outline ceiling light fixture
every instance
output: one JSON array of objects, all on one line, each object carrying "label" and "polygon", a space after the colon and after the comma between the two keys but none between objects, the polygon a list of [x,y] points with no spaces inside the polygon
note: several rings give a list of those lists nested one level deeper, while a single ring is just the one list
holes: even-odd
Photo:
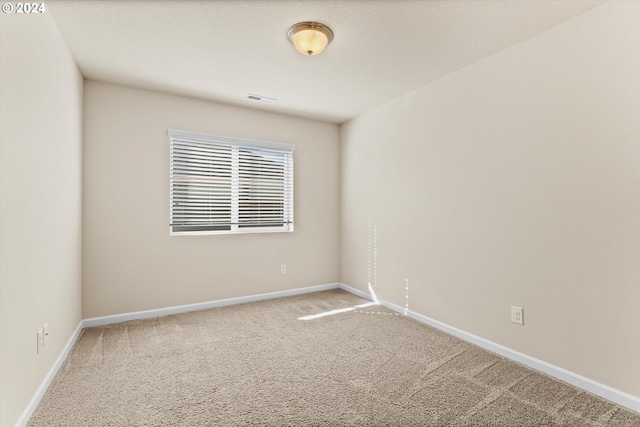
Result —
[{"label": "ceiling light fixture", "polygon": [[333,39],[333,31],[326,25],[316,22],[305,21],[295,24],[290,27],[287,33],[288,40],[293,43],[297,50],[304,55],[312,56],[321,53],[325,48]]}]

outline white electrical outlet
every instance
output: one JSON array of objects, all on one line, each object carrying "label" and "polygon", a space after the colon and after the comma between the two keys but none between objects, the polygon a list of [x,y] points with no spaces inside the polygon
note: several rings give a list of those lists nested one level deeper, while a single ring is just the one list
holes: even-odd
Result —
[{"label": "white electrical outlet", "polygon": [[515,306],[511,306],[511,322],[517,324],[524,325],[523,312],[523,308]]},{"label": "white electrical outlet", "polygon": [[49,334],[48,323],[43,326],[43,346],[44,346],[48,343],[49,339]]},{"label": "white electrical outlet", "polygon": [[287,268],[286,264],[281,264],[280,273],[282,275],[288,274],[287,273]]},{"label": "white electrical outlet", "polygon": [[41,352],[44,345],[44,328],[42,328],[37,331],[37,353],[39,354]]}]

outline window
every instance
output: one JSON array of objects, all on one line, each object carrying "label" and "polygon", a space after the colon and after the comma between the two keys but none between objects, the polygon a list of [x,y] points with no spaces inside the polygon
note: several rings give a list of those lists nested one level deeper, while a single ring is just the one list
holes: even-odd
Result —
[{"label": "window", "polygon": [[170,129],[168,133],[170,138],[170,235],[269,232],[293,232],[293,153],[296,145],[270,142],[249,140]]}]

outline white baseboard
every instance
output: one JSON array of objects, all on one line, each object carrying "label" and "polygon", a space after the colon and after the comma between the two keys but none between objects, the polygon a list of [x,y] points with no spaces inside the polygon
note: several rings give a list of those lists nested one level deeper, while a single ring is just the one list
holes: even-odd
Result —
[{"label": "white baseboard", "polygon": [[156,317],[226,306],[284,297],[329,290],[341,287],[338,283],[327,284],[247,296],[172,307],[92,318],[82,320],[70,338],[57,359],[16,423],[15,427],[25,427],[53,379],[62,365],[83,329],[89,327],[119,323],[131,320]]},{"label": "white baseboard", "polygon": [[329,290],[336,289],[341,286],[337,283],[328,284],[275,292],[225,299],[206,302],[142,311],[99,317],[85,319],[83,322],[83,327],[101,326],[111,324],[119,323],[132,320],[150,318],[182,313],[239,304],[284,297]]},{"label": "white baseboard", "polygon": [[339,288],[356,295],[364,299],[366,299],[370,301],[374,301],[371,295],[370,294],[352,287],[342,283],[339,283],[338,286]]},{"label": "white baseboard", "polygon": [[[373,302],[374,298],[370,294],[342,283],[328,284],[295,289],[206,302],[116,315],[92,318],[82,320],[68,341],[51,369],[41,384],[17,422],[16,427],[22,427],[26,426],[31,416],[84,328],[119,323],[131,320],[156,317],[264,300],[329,290],[339,288]],[[635,411],[640,413],[640,398],[618,390],[590,379],[490,341],[394,304],[383,300],[377,300],[380,304],[396,312],[407,315],[420,322],[434,327],[457,337],[527,366]]]},{"label": "white baseboard", "polygon": [[[399,313],[404,314],[420,322],[436,328],[480,347],[498,354],[574,386],[598,396],[640,413],[640,398],[567,370],[480,337],[423,315],[384,300],[377,300],[381,305]],[[370,295],[344,284],[340,283],[338,287],[372,301]]]},{"label": "white baseboard", "polygon": [[16,427],[23,427],[28,424],[29,420],[48,388],[51,382],[54,378],[68,355],[79,336],[83,328],[83,321],[80,321],[77,327],[62,350],[60,354],[36,391],[36,392],[21,415],[16,424]]}]

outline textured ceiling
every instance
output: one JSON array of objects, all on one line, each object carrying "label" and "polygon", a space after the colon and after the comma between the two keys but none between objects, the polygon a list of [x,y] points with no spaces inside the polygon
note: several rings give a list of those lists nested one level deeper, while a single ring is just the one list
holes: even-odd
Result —
[{"label": "textured ceiling", "polygon": [[[384,1],[295,1],[275,0],[253,1],[47,1],[47,7],[85,78],[122,84],[339,123],[393,99],[541,32],[603,3],[595,0],[514,0]],[[312,57],[300,55],[286,39],[286,31],[294,22],[314,20],[330,25],[336,37],[322,54]],[[277,99],[276,103],[268,105],[245,99],[249,93]]]}]

